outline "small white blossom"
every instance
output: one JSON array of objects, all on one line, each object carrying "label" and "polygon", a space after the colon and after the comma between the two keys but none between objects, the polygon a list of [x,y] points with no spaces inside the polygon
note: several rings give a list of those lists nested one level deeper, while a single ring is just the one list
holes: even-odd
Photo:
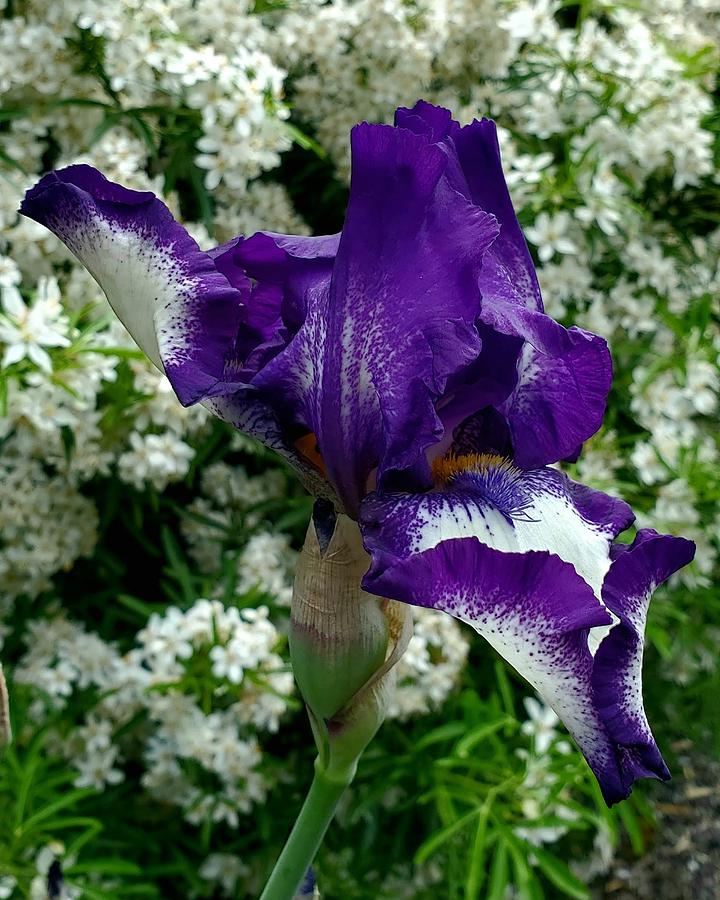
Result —
[{"label": "small white blossom", "polygon": [[567,235],[571,221],[569,214],[565,210],[550,216],[547,212],[542,212],[537,216],[534,225],[525,229],[525,237],[537,247],[539,259],[543,262],[549,261],[555,254],[576,254],[578,250],[577,246]]},{"label": "small white blossom", "polygon": [[52,363],[45,347],[65,347],[71,344],[67,335],[68,323],[59,302],[60,296],[56,280],[43,278],[39,282],[35,300],[30,306],[26,305],[15,284],[4,285],[0,290],[2,309],[0,316],[0,342],[6,345],[3,353],[2,366],[7,367],[26,358],[48,373],[52,370]]}]

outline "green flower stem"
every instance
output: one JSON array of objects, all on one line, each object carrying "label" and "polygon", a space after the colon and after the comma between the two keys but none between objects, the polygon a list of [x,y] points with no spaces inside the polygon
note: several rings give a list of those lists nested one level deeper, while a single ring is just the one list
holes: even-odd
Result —
[{"label": "green flower stem", "polygon": [[335,812],[339,800],[355,775],[355,766],[341,773],[324,771],[316,760],[314,778],[299,815],[259,900],[293,900],[300,885],[315,856]]}]

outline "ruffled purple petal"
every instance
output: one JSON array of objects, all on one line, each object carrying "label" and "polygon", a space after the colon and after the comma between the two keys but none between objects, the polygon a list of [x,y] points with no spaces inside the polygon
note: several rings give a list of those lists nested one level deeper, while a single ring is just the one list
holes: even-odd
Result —
[{"label": "ruffled purple petal", "polygon": [[186,405],[224,390],[228,363],[232,361],[243,309],[250,288],[247,279],[233,287],[216,268],[210,255],[203,252],[180,224],[175,221],[166,206],[151,193],[133,191],[111,182],[90,166],[76,165],[45,176],[25,197],[20,211],[53,231],[86,266],[107,296],[111,305],[143,351],[165,371],[181,401]]},{"label": "ruffled purple petal", "polygon": [[247,239],[239,237],[211,251],[217,268],[233,283],[236,278],[252,278],[252,289],[244,310],[242,335],[245,341],[238,347],[237,356],[244,361],[238,377],[244,382],[249,382],[279,353],[286,348],[307,317],[317,292],[327,292],[340,235],[309,237],[260,232]]},{"label": "ruffled purple petal", "polygon": [[507,421],[511,433],[514,460],[524,468],[549,464],[573,455],[581,444],[601,427],[612,379],[612,363],[606,340],[576,327],[566,329],[543,313],[499,301],[493,304],[483,302],[480,317],[485,324],[500,334],[522,338],[524,342],[516,366],[517,380],[508,397],[496,406]]},{"label": "ruffled purple petal", "polygon": [[500,226],[500,233],[484,261],[480,277],[480,285],[483,296],[490,300],[518,302],[531,309],[543,310],[542,300],[534,265],[513,207],[504,176],[495,122],[487,119],[477,120],[462,128],[453,118],[450,111],[421,100],[411,109],[402,108],[396,109],[395,120],[397,125],[428,136],[431,141],[442,144],[453,160],[453,184],[477,206],[495,216]]},{"label": "ruffled purple petal", "polygon": [[431,104],[420,99],[413,108],[400,107],[396,109],[394,117],[395,126],[409,130],[420,135],[426,135],[431,143],[439,143],[445,140],[453,123],[451,110]]},{"label": "ruffled purple petal", "polygon": [[[293,445],[300,433],[279,403],[250,383],[259,370],[288,344],[291,332],[284,320],[283,296],[279,297],[275,307],[262,296],[276,286],[290,296],[303,294],[304,264],[323,266],[323,277],[327,282],[338,238],[310,239],[279,235],[259,235],[247,242],[240,238],[204,253],[153,193],[132,191],[111,182],[89,166],[74,166],[46,176],[27,195],[20,210],[55,232],[91,272],[139,346],[167,375],[183,404],[203,401],[213,412],[278,452],[295,467],[304,483],[320,496],[334,496],[322,474]],[[252,283],[244,267],[245,262],[256,282]],[[278,256],[282,265],[276,270]]]},{"label": "ruffled purple petal", "polygon": [[682,538],[659,534],[651,529],[642,529],[631,546],[618,545],[613,562],[603,584],[602,597],[606,606],[619,620],[599,646],[595,656],[592,677],[595,704],[611,739],[618,744],[625,789],[629,791],[634,780],[641,777],[669,778],[669,773],[651,732],[644,709],[642,693],[643,642],[648,608],[653,591],[676,571],[689,563],[694,557],[694,543]]},{"label": "ruffled purple petal", "polygon": [[[483,343],[482,353],[468,368],[451,378],[439,413],[446,431],[438,450],[441,454],[453,445],[454,429],[465,447],[472,429],[482,436],[483,429],[468,428],[465,420],[485,419],[487,410],[494,408],[503,415],[510,430],[513,456],[522,467],[542,466],[569,457],[600,427],[612,376],[611,361],[604,340],[574,327],[568,331],[544,314],[535,269],[510,199],[503,173],[495,125],[489,120],[476,121],[462,129],[447,110],[421,101],[411,109],[398,109],[395,122],[438,143],[448,157],[447,176],[455,188],[480,208],[493,214],[501,227],[498,235],[483,257],[477,283],[483,300],[477,324]],[[479,444],[472,448],[481,453],[493,447]]]},{"label": "ruffled purple petal", "polygon": [[328,293],[319,287],[311,298],[305,322],[288,347],[258,375],[257,385],[302,405],[298,418],[315,434],[329,473],[350,513],[356,514],[370,471],[377,466],[379,484],[396,472],[412,473],[419,485],[429,482],[424,449],[443,433],[434,405],[452,374],[470,364],[480,351],[480,339],[473,324],[479,308],[477,281],[482,255],[497,234],[496,221],[459,194],[444,177],[448,156],[425,137],[405,129],[363,124],[352,130],[352,176],[349,206]]},{"label": "ruffled purple petal", "polygon": [[260,232],[247,239],[237,238],[217,249],[213,255],[218,268],[232,280],[232,273],[241,273],[245,277],[250,276],[255,282],[248,305],[247,323],[264,334],[280,320],[291,334],[296,333],[308,313],[308,296],[324,282],[329,284],[340,235],[309,237]]},{"label": "ruffled purple petal", "polygon": [[467,181],[471,201],[496,216],[500,224],[500,233],[483,267],[480,282],[481,293],[486,300],[518,301],[529,309],[543,310],[542,300],[534,265],[514,210],[504,176],[495,122],[484,119],[461,128],[455,123],[451,126],[450,137],[455,147],[462,171]]}]

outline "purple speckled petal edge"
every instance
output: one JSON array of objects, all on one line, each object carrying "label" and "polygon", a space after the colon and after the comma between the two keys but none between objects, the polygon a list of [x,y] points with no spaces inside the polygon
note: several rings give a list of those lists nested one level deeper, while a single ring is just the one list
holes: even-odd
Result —
[{"label": "purple speckled petal edge", "polygon": [[133,191],[111,182],[90,166],[75,165],[47,175],[27,193],[20,210],[54,232],[89,270],[107,296],[112,307],[143,351],[166,373],[182,403],[187,405],[225,390],[226,367],[233,355],[247,292],[232,286],[218,270],[209,254],[203,252],[163,203],[151,193]]}]

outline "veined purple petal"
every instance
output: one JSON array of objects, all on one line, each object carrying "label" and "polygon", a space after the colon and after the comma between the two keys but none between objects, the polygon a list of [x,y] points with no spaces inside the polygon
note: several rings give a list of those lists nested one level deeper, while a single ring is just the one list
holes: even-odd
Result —
[{"label": "veined purple petal", "polygon": [[340,235],[306,237],[260,232],[247,239],[236,238],[212,252],[216,266],[232,282],[238,276],[253,279],[252,289],[244,311],[243,321],[246,343],[238,352],[244,362],[241,374],[242,381],[250,382],[268,362],[288,345],[309,314],[317,291],[327,294]]},{"label": "veined purple petal", "polygon": [[508,397],[496,406],[504,416],[511,432],[514,458],[520,466],[527,468],[549,464],[573,455],[581,444],[595,433],[601,425],[612,380],[612,363],[606,340],[576,327],[567,329],[541,312],[498,301],[494,303],[483,302],[480,317],[485,324],[501,334],[522,338],[524,342],[517,363],[517,380]]},{"label": "veined purple petal", "polygon": [[443,107],[436,106],[423,100],[418,100],[413,108],[400,107],[396,109],[394,117],[395,126],[413,131],[414,133],[427,135],[431,143],[440,143],[446,139],[453,122],[451,111]]},{"label": "veined purple petal", "polygon": [[111,182],[91,166],[77,165],[46,175],[25,197],[20,211],[53,231],[86,266],[107,296],[111,305],[146,355],[165,371],[181,401],[186,405],[224,390],[228,363],[232,361],[243,307],[249,293],[250,282],[239,280],[234,288],[216,268],[210,255],[203,252],[180,224],[175,221],[166,206],[151,193],[133,191]]},{"label": "veined purple petal", "polygon": [[235,272],[252,278],[255,282],[248,308],[247,321],[251,326],[265,328],[281,319],[291,334],[297,332],[307,314],[307,294],[324,282],[329,284],[340,235],[309,237],[260,232],[246,239],[237,238],[217,249],[213,254],[217,267],[232,280],[231,273]]},{"label": "veined purple petal", "polygon": [[605,605],[619,620],[599,646],[595,656],[592,677],[595,704],[610,736],[621,748],[622,768],[628,792],[633,781],[640,777],[669,778],[669,773],[655,742],[644,709],[642,694],[642,670],[644,634],[650,599],[655,589],[676,571],[689,563],[694,557],[694,543],[682,538],[659,534],[651,529],[640,530],[630,547],[620,547],[603,584],[602,595]]},{"label": "veined purple petal", "polygon": [[316,435],[320,451],[348,512],[356,514],[370,471],[377,466],[379,483],[397,470],[417,473],[417,483],[427,484],[429,472],[423,450],[441,436],[442,426],[434,407],[452,373],[468,365],[480,352],[480,339],[473,324],[479,308],[477,278],[482,256],[497,233],[496,221],[457,192],[445,177],[447,155],[425,138],[405,129],[363,124],[353,129],[350,201],[328,292],[321,283],[308,292],[307,318],[287,349],[271,361],[254,382],[266,392],[288,399],[299,411],[299,420]]},{"label": "veined purple petal", "polygon": [[[483,302],[477,324],[483,340],[482,354],[468,368],[452,377],[440,415],[446,432],[438,449],[442,453],[453,445],[453,430],[461,428],[465,447],[470,430],[464,422],[493,407],[508,421],[515,460],[523,467],[542,466],[570,456],[600,427],[612,378],[611,360],[604,340],[574,327],[567,330],[544,314],[535,269],[510,199],[503,173],[495,124],[489,120],[475,121],[462,129],[447,110],[421,101],[412,109],[398,109],[395,122],[425,136],[443,149],[448,158],[448,178],[455,187],[476,205],[495,216],[501,229],[484,256],[477,280]],[[478,445],[472,449],[481,452],[489,447]]]},{"label": "veined purple petal", "polygon": [[450,137],[455,147],[473,202],[496,216],[501,226],[500,233],[482,270],[480,284],[482,295],[488,299],[517,299],[527,308],[543,310],[542,300],[534,265],[514,210],[504,176],[495,122],[484,119],[461,128],[456,123],[451,127]]}]

